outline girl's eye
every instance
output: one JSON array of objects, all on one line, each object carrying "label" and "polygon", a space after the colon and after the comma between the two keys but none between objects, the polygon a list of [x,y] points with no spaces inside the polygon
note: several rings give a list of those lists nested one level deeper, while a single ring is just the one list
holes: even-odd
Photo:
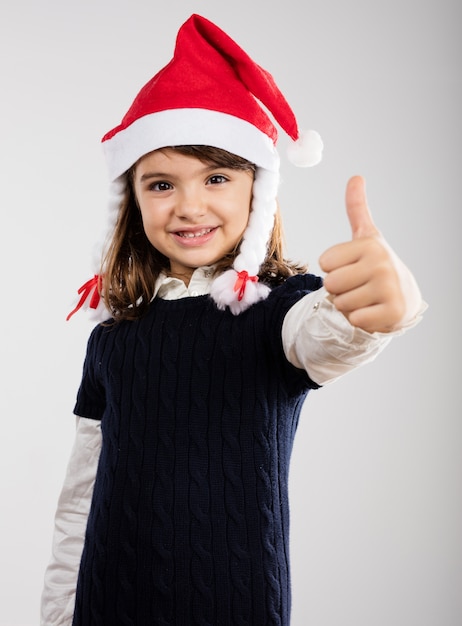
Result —
[{"label": "girl's eye", "polygon": [[152,191],[159,191],[161,191],[159,192],[171,190],[172,186],[171,184],[163,181],[158,181],[160,182],[154,182],[149,185],[149,190]]},{"label": "girl's eye", "polygon": [[221,184],[225,182],[227,182],[228,179],[225,176],[221,175],[212,175],[208,180],[208,184],[213,184],[211,185],[217,184]]}]

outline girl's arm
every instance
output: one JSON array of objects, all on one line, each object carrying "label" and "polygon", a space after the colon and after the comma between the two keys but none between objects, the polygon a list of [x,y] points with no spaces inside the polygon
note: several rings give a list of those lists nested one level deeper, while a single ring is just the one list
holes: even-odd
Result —
[{"label": "girl's arm", "polygon": [[287,359],[296,367],[306,370],[312,380],[320,385],[325,385],[354,369],[373,360],[381,352],[394,336],[400,335],[417,324],[427,305],[422,301],[416,316],[411,321],[403,323],[398,330],[386,333],[375,332],[370,333],[352,325],[343,313],[337,310],[325,288],[321,288],[317,291],[310,293],[300,300],[290,309],[285,318],[282,331],[282,340]]},{"label": "girl's arm", "polygon": [[41,599],[41,626],[70,626],[73,618],[75,599],[75,592],[87,521],[101,446],[101,425],[99,421],[85,418],[77,418],[76,436],[56,512],[52,548],[52,556],[45,573],[44,586]]},{"label": "girl's arm", "polygon": [[364,180],[357,175],[348,182],[346,193],[346,208],[352,231],[352,240],[332,247],[320,257],[320,266],[326,272],[323,289],[308,295],[300,301],[288,312],[283,325],[283,343],[286,356],[293,365],[306,370],[313,381],[321,385],[331,381],[354,368],[370,361],[389,343],[391,337],[415,325],[420,319],[426,307],[413,275],[386,242],[374,224],[367,203]]}]

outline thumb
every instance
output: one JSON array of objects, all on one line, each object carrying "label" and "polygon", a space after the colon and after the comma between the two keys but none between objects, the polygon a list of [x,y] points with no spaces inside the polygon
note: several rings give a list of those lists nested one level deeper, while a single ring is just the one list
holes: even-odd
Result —
[{"label": "thumb", "polygon": [[363,237],[374,236],[378,234],[378,230],[374,223],[368,206],[365,187],[365,181],[363,177],[359,176],[354,176],[349,180],[347,184],[345,200],[347,213],[352,232],[352,238],[355,239]]}]

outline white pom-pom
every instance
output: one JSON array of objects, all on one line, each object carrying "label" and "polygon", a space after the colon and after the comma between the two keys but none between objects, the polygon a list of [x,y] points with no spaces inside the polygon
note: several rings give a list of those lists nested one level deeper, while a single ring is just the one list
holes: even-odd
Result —
[{"label": "white pom-pom", "polygon": [[321,137],[316,131],[310,130],[300,132],[299,138],[288,146],[287,151],[287,155],[290,161],[295,165],[299,167],[310,167],[319,163],[322,159],[323,143]]},{"label": "white pom-pom", "polygon": [[234,315],[238,315],[255,303],[267,297],[270,291],[269,287],[257,281],[247,280],[241,293],[239,298],[239,289],[236,289],[236,282],[238,278],[238,273],[233,269],[226,271],[215,279],[211,286],[211,296],[216,303],[218,308],[223,311],[227,306]]}]

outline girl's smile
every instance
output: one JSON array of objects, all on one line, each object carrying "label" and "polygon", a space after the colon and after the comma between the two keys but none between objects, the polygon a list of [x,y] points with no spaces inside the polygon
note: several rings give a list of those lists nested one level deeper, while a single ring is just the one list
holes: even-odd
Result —
[{"label": "girl's smile", "polygon": [[196,228],[187,229],[180,231],[172,233],[177,238],[180,245],[184,245],[188,247],[193,246],[198,246],[208,242],[213,236],[217,229],[218,228],[212,227],[207,227],[203,228],[202,227]]},{"label": "girl's smile", "polygon": [[179,153],[173,149],[167,148],[150,153],[141,159],[135,168],[133,182],[135,194],[141,213],[144,230],[149,241],[158,251],[169,258],[171,274],[184,280],[187,284],[195,268],[216,263],[239,244],[248,222],[252,194],[253,176],[251,172],[219,166]]}]

